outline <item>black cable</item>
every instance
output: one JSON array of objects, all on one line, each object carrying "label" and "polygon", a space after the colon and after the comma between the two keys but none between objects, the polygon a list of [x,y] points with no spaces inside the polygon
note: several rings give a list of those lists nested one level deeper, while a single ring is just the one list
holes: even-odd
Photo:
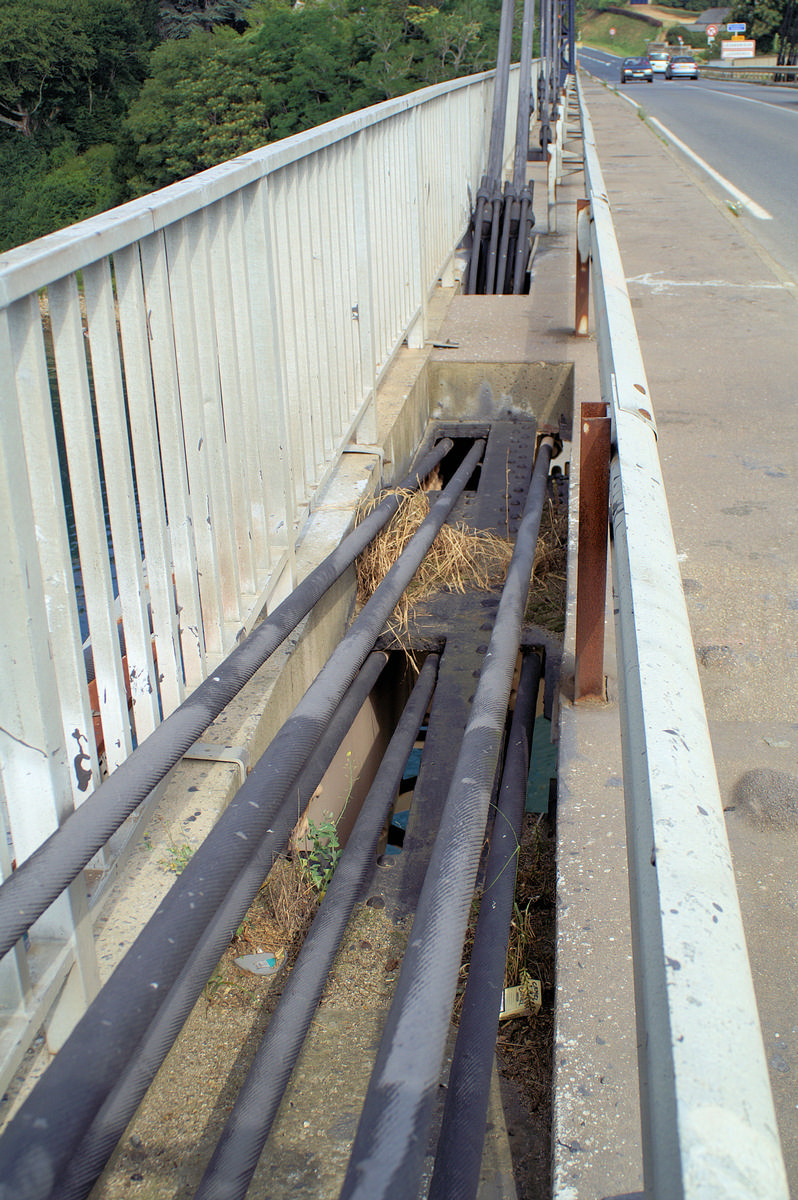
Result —
[{"label": "black cable", "polygon": [[433,1105],[437,1092],[459,971],[463,943],[482,846],[533,564],[552,450],[552,438],[541,442],[500,605],[415,915],[415,919],[364,1104],[340,1200],[415,1200],[419,1189]]},{"label": "black cable", "polygon": [[470,959],[467,983],[451,1067],[435,1163],[428,1200],[475,1200],[479,1185],[490,1088],[503,987],[529,767],[531,741],[542,667],[539,655],[530,652],[524,658],[511,727],[476,931]]},{"label": "black cable", "polygon": [[218,1144],[195,1195],[195,1200],[242,1200],[247,1191],[324,988],[325,982],[363,884],[373,864],[378,840],[402,778],[402,774],[435,687],[439,657],[431,654],[426,660],[392,738],[320,908],[297,959]]},{"label": "black cable", "polygon": [[[0,887],[0,957],[4,955],[69,885],[214,720],[398,509],[400,499],[393,490],[290,595],[207,677],[23,864]],[[417,486],[452,447],[452,441],[444,438],[396,488],[403,489]]]},{"label": "black cable", "polygon": [[0,1200],[43,1200],[62,1171],[161,1006],[231,884],[264,837],[307,756],[372,647],[385,622],[455,504],[484,452],[484,440],[477,440],[400,557],[383,580],[203,844],[199,848],[35,1088],[0,1137]]},{"label": "black cable", "polygon": [[388,661],[386,652],[372,652],[342,701],[273,820],[255,855],[237,876],[227,896],[214,915],[194,953],[182,971],[124,1071],[71,1158],[65,1172],[52,1189],[51,1200],[84,1200],[91,1190],[175,1040],[220,957],[241,922],[275,857],[283,851],[300,812],[306,807],[356,717]]}]

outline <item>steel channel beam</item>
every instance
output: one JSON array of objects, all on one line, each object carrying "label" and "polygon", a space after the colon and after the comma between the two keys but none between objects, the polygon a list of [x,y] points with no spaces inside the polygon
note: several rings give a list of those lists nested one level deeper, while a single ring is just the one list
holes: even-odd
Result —
[{"label": "steel channel beam", "polygon": [[476,1200],[480,1179],[491,1076],[496,1054],[496,1045],[526,795],[535,712],[542,670],[541,657],[534,652],[524,656],[505,758],[496,819],[494,824],[477,926],[471,954],[467,984],[448,1083],[441,1130],[428,1200]]},{"label": "steel channel beam", "polygon": [[553,439],[544,437],[540,443],[526,505],[493,630],[430,861],[396,989],[377,1056],[341,1194],[341,1200],[415,1200],[419,1190],[432,1107],[437,1092],[466,929],[497,766],[547,482]]},{"label": "steel channel beam", "polygon": [[592,238],[593,285],[602,397],[611,406],[614,445],[610,489],[624,784],[626,804],[645,1187],[652,1200],[697,1200],[716,1195],[787,1200],[788,1189],[714,761],[658,454],[653,410],[590,119],[577,81],[584,140],[586,182],[594,219]]},{"label": "steel channel beam", "polygon": [[610,455],[611,449],[611,419],[607,414],[605,403],[582,403],[579,476],[579,495],[574,700],[578,701],[588,699],[605,700],[604,653],[605,598],[606,590]]}]

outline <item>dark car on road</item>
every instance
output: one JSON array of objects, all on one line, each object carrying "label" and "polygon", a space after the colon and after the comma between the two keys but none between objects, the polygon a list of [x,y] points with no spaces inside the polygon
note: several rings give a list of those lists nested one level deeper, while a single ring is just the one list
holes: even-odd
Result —
[{"label": "dark car on road", "polygon": [[620,80],[622,84],[633,80],[652,83],[653,81],[653,73],[651,63],[647,57],[625,58],[621,65],[620,76]]},{"label": "dark car on road", "polygon": [[698,79],[698,69],[697,64],[694,58],[690,56],[673,56],[667,66],[665,73],[666,80],[670,79],[681,78]]}]

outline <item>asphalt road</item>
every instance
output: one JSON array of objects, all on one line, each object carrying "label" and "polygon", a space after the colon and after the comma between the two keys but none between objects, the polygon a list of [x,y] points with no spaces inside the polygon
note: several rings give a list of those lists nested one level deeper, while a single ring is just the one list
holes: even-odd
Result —
[{"label": "asphalt road", "polygon": [[[727,203],[788,279],[798,286],[798,222],[794,202],[798,189],[798,89],[708,80],[667,80],[656,74],[653,84],[619,82],[621,57],[588,48],[579,51],[579,64],[597,78],[604,80],[641,108],[660,134],[684,153],[675,138],[701,160],[695,163],[712,192]],[[723,184],[711,174],[712,170],[723,179]]]}]

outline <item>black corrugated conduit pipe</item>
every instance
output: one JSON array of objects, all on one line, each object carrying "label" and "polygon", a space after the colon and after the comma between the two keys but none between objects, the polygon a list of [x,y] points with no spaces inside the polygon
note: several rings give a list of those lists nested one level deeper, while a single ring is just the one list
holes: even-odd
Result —
[{"label": "black corrugated conduit pipe", "polygon": [[234,880],[260,846],[309,753],[371,649],[384,624],[475,469],[484,450],[485,442],[477,439],[399,559],[385,577],[225,811],[74,1030],[43,1077],[0,1137],[0,1200],[42,1200],[49,1192],[146,1032]]},{"label": "black corrugated conduit pipe", "polygon": [[[0,886],[0,957],[6,953],[76,877],[193,744],[396,512],[400,501],[394,490],[360,523],[318,567],[314,569],[272,613],[268,615],[195,691],[156,728],[122,765]],[[452,447],[450,439],[443,439],[395,488],[416,488]]]},{"label": "black corrugated conduit pipe", "polygon": [[500,183],[495,180],[491,198],[492,211],[485,290],[486,295],[496,294],[496,276],[498,248],[501,225],[502,203],[502,197]]},{"label": "black corrugated conduit pipe", "polygon": [[493,185],[500,186],[503,162],[509,77],[511,58],[515,0],[502,0],[498,46],[488,158],[487,175]]},{"label": "black corrugated conduit pipe", "polygon": [[285,847],[291,831],[315,791],[357,715],[387,663],[388,655],[383,651],[371,653],[332,718],[272,822],[257,851],[236,878],[225,900],[220,904],[204,934],[122,1074],[69,1161],[63,1176],[54,1184],[50,1200],[85,1200],[105,1165],[184,1024],[209,977],[276,857]]},{"label": "black corrugated conduit pipe", "polygon": [[[500,27],[488,154],[487,170],[482,179],[477,199],[473,241],[465,294],[473,295],[482,290],[485,294],[492,294],[501,207],[501,176],[513,26],[514,0],[502,0]],[[488,277],[485,287],[481,290],[478,278],[485,222],[485,207],[491,205],[492,214],[489,234],[492,251],[492,269],[490,253],[485,256]]]},{"label": "black corrugated conduit pipe", "polygon": [[473,237],[469,266],[466,278],[465,295],[472,295],[477,294],[479,265],[483,235],[483,228],[485,221],[485,208],[490,196],[487,176],[483,176],[477,195]]},{"label": "black corrugated conduit pipe", "polygon": [[479,1186],[491,1075],[494,1062],[522,826],[525,806],[531,742],[542,667],[540,656],[531,651],[524,658],[507,748],[497,814],[495,819],[467,983],[447,1089],[442,1124],[428,1200],[475,1200]]},{"label": "black corrugated conduit pipe", "polygon": [[494,292],[501,295],[506,291],[507,265],[513,227],[517,237],[517,228],[519,212],[516,193],[511,182],[506,180],[504,187],[501,236]]},{"label": "black corrugated conduit pipe", "polygon": [[535,218],[532,210],[533,192],[533,184],[531,181],[522,191],[520,195],[520,215],[514,267],[513,284],[513,294],[521,294],[524,289],[524,281],[529,253],[529,234],[535,223]]},{"label": "black corrugated conduit pipe", "polygon": [[218,1144],[195,1195],[195,1200],[241,1200],[245,1197],[323,991],[324,985],[353,909],[373,866],[378,840],[402,779],[403,771],[434,691],[439,660],[437,655],[428,656],[396,728],[318,912],[297,959]]},{"label": "black corrugated conduit pipe", "polygon": [[495,777],[545,495],[553,438],[541,439],[524,512],[492,634],[418,904],[410,938],[369,1085],[340,1199],[344,1200],[414,1200],[418,1194],[460,966],[463,945]]},{"label": "black corrugated conduit pipe", "polygon": [[513,173],[513,183],[516,196],[520,195],[527,182],[527,166],[529,154],[529,137],[531,113],[534,107],[534,101],[531,90],[531,66],[534,30],[534,0],[524,0],[523,10],[519,73],[519,81]]}]

